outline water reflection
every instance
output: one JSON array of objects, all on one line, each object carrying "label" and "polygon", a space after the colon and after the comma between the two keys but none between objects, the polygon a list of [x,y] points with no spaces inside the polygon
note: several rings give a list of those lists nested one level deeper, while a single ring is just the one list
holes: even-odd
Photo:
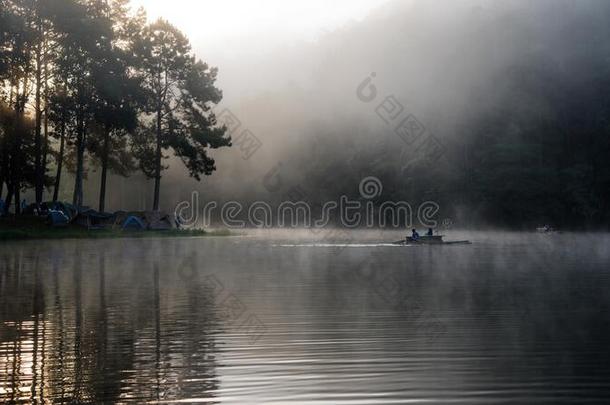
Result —
[{"label": "water reflection", "polygon": [[212,400],[217,389],[215,332],[218,328],[214,313],[215,300],[209,298],[198,283],[177,285],[170,274],[164,275],[159,269],[169,264],[152,252],[159,251],[159,246],[147,244],[127,248],[120,244],[101,242],[102,246],[78,242],[77,246],[44,244],[44,248],[26,244],[12,246],[11,250],[2,249],[2,269],[0,273],[0,321],[0,399],[16,403],[32,403],[48,401],[59,403],[158,401],[197,396]]},{"label": "water reflection", "polygon": [[[471,234],[464,237],[476,242],[470,247],[373,248],[312,248],[298,242],[283,248],[285,239],[272,237],[10,243],[0,246],[0,403],[90,403],[196,402],[234,404],[254,403],[357,404],[425,402],[434,403],[607,403],[610,398],[610,358],[609,337],[610,238],[606,235],[563,235],[553,239],[532,235]],[[376,236],[360,235],[364,242]]]}]

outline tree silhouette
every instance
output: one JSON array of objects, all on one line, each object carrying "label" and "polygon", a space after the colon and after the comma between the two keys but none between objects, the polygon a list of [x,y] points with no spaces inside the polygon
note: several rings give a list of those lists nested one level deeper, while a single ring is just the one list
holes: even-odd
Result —
[{"label": "tree silhouette", "polygon": [[230,146],[230,139],[224,137],[225,129],[216,126],[216,119],[210,108],[221,100],[223,94],[214,85],[218,69],[210,69],[205,63],[198,61],[192,56],[189,42],[182,33],[166,21],[160,19],[145,28],[136,47],[142,73],[144,86],[149,96],[147,121],[137,137],[137,149],[141,167],[145,174],[155,180],[153,210],[159,210],[161,174],[165,168],[162,163],[164,150],[172,149],[176,156],[182,159],[192,176],[199,180],[201,174],[208,175],[215,170],[214,161],[207,156],[207,149]]}]

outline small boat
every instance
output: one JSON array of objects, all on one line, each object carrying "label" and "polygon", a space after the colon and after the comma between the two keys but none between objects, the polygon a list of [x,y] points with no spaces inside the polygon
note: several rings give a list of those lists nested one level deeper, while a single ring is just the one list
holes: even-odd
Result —
[{"label": "small boat", "polygon": [[394,242],[395,245],[402,245],[406,246],[413,245],[468,245],[472,243],[466,240],[462,241],[443,241],[444,235],[435,235],[433,236],[425,235],[418,238],[419,239],[415,239],[411,237],[407,237],[403,240]]},{"label": "small boat", "polygon": [[551,227],[546,226],[544,227],[540,227],[536,228],[536,232],[540,234],[560,234],[561,232]]}]

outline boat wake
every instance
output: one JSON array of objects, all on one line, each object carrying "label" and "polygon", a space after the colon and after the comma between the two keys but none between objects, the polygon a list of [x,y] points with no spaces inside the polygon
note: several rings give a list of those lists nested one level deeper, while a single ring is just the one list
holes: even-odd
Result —
[{"label": "boat wake", "polygon": [[325,248],[336,248],[334,247],[343,248],[360,248],[383,247],[405,247],[405,245],[398,245],[390,243],[360,243],[356,244],[344,243],[305,243],[301,244],[285,244],[271,245],[274,247],[285,247],[289,248],[300,247]]}]

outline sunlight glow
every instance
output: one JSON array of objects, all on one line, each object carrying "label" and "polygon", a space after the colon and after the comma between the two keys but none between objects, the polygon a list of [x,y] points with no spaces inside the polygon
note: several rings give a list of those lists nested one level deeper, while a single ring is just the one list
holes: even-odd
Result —
[{"label": "sunlight glow", "polygon": [[[312,40],[325,32],[334,30],[353,20],[358,20],[366,16],[371,11],[389,0],[317,0],[301,1],[265,0],[133,0],[134,7],[143,6],[147,11],[151,20],[162,16],[189,35],[196,47],[202,47],[207,51],[213,51],[222,46],[221,42],[228,41],[232,44],[241,44],[245,49],[253,45],[262,50],[267,46],[294,41]],[[266,46],[260,46],[263,41]]]}]

